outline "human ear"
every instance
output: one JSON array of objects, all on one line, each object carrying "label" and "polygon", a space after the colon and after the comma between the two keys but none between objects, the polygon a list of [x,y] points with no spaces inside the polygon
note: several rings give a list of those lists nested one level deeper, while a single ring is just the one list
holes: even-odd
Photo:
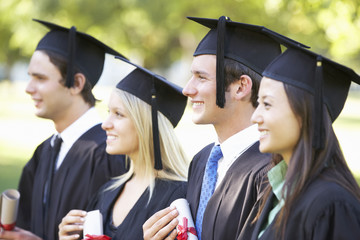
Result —
[{"label": "human ear", "polygon": [[81,92],[85,85],[86,81],[86,77],[81,73],[76,73],[74,76],[74,84],[70,89],[70,90],[72,94],[77,94],[81,93]]},{"label": "human ear", "polygon": [[236,97],[240,99],[249,98],[251,97],[252,83],[252,79],[247,75],[241,75],[238,81],[235,82],[236,90]]}]

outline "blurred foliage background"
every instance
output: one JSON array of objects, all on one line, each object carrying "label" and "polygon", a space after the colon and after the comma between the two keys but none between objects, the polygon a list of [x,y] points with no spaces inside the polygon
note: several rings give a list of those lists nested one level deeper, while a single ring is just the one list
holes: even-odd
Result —
[{"label": "blurred foliage background", "polygon": [[358,70],[360,65],[360,7],[359,0],[223,0],[183,0],[179,1],[159,0],[9,0],[0,0],[0,52],[0,63],[5,63],[7,69],[20,59],[29,59],[38,41],[48,31],[44,27],[30,20],[35,18],[53,22],[68,27],[75,25],[79,31],[86,32],[105,42],[130,58],[134,57],[140,59],[145,67],[152,68],[166,68],[176,61],[190,58],[198,42],[207,31],[207,29],[186,19],[186,16],[216,18],[225,15],[236,21],[265,26],[273,30],[311,46],[313,50]]},{"label": "blurred foliage background", "polygon": [[[194,50],[201,38],[207,33],[208,29],[187,19],[186,16],[217,18],[224,15],[235,21],[265,26],[273,30],[310,46],[312,50],[348,66],[360,74],[360,0],[193,0],[181,0],[177,1],[165,0],[0,0],[0,175],[0,191],[10,187],[16,187],[21,169],[31,155],[35,147],[53,131],[51,121],[36,118],[33,113],[33,107],[29,96],[24,93],[24,85],[16,82],[27,79],[16,79],[12,73],[17,63],[27,64],[38,42],[48,30],[43,26],[31,20],[33,18],[48,21],[67,27],[76,26],[78,31],[85,32],[104,42],[134,61],[152,70],[156,69],[172,80],[168,70],[177,65],[174,72],[180,75],[184,85],[189,75],[189,65]],[[335,124],[342,144],[347,157],[352,155],[351,159],[359,160],[360,156],[356,143],[360,132],[360,119],[358,87],[353,86],[350,104]],[[191,124],[191,119],[184,115],[183,129],[178,131],[187,145],[188,133],[200,138],[202,133],[206,141],[210,141],[206,134],[210,130],[196,126],[201,132],[183,130]],[[203,141],[198,141],[198,147],[203,146]],[[360,166],[355,174],[360,175]]]}]

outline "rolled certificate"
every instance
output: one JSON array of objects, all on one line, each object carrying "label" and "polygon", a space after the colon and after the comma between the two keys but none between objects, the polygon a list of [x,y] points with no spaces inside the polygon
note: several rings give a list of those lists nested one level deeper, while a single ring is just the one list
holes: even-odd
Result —
[{"label": "rolled certificate", "polygon": [[83,233],[84,236],[89,235],[103,235],[103,224],[102,215],[99,210],[96,210],[88,212],[85,218]]},{"label": "rolled certificate", "polygon": [[18,209],[19,200],[20,198],[20,194],[17,190],[13,189],[8,189],[2,193],[1,200],[1,217],[0,219],[1,227],[6,230],[11,230],[15,227]]},{"label": "rolled certificate", "polygon": [[175,206],[179,214],[177,217],[179,223],[177,226],[177,233],[178,231],[177,239],[180,240],[198,240],[196,233],[195,226],[194,222],[191,215],[189,204],[186,199],[182,198],[181,198],[174,201],[169,205],[171,206]]}]

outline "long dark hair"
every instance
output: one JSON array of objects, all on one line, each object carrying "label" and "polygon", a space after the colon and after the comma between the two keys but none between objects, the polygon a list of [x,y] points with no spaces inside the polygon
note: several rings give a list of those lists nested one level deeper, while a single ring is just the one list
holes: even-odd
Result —
[{"label": "long dark hair", "polygon": [[[332,121],[325,105],[322,119],[324,128],[325,138],[324,148],[320,150],[315,150],[312,146],[312,138],[314,130],[313,123],[314,117],[313,95],[299,88],[284,83],[284,88],[290,104],[290,106],[295,115],[300,117],[301,121],[301,135],[291,157],[285,179],[285,183],[282,191],[283,197],[286,193],[285,202],[275,221],[276,234],[278,239],[283,239],[285,234],[286,224],[291,213],[292,208],[299,197],[305,190],[313,180],[320,177],[329,181],[335,182],[353,194],[356,198],[360,200],[360,189],[346,162],[342,152],[337,138],[332,127]],[[268,198],[272,190],[269,184],[264,194],[258,214],[255,219],[255,221],[259,218],[260,214],[264,207],[266,199]],[[272,165],[276,165],[281,160],[281,156],[274,154],[273,156]]]}]

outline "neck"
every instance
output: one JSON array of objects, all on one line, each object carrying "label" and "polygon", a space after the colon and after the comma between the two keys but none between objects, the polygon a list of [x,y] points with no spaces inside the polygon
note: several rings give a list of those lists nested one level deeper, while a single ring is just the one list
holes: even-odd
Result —
[{"label": "neck", "polygon": [[151,179],[148,178],[143,174],[135,171],[135,169],[134,169],[134,173],[132,178],[131,179],[132,183],[135,183],[140,185],[147,186],[150,184],[151,180]]},{"label": "neck", "polygon": [[134,178],[138,179],[136,180],[141,182],[144,181],[149,181],[149,174],[146,174],[146,170],[145,169],[144,164],[139,163],[138,157],[138,153],[136,152],[137,153],[133,153],[130,155],[129,156],[132,161],[133,166],[133,170],[134,174],[133,178]]},{"label": "neck", "polygon": [[82,103],[75,105],[70,106],[67,112],[63,114],[56,119],[53,119],[56,131],[60,133],[82,116],[84,113],[90,109],[90,107],[87,103],[83,102]]},{"label": "neck", "polygon": [[228,138],[245,129],[251,126],[252,125],[251,118],[252,115],[254,111],[254,109],[251,105],[247,104],[247,105],[242,106],[237,109],[230,110],[228,111],[230,114],[217,124],[213,125],[217,134],[218,138],[218,141],[221,143],[228,139]]}]

